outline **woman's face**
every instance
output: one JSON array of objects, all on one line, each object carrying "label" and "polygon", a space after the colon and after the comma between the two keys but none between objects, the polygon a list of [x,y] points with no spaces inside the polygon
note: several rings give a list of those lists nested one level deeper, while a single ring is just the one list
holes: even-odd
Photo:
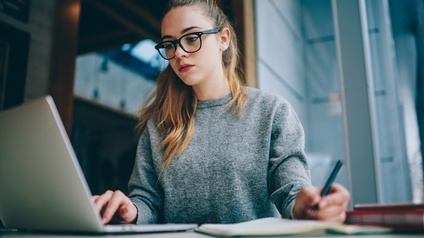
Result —
[{"label": "woman's face", "polygon": [[[175,51],[175,57],[168,62],[174,71],[185,84],[194,87],[203,85],[206,86],[213,86],[214,82],[221,81],[216,77],[224,77],[222,65],[222,54],[223,46],[228,45],[228,37],[222,37],[222,32],[215,34],[204,34],[201,36],[202,45],[200,50],[194,53],[188,53],[183,50],[180,45],[177,45]],[[188,33],[201,32],[215,28],[211,20],[204,15],[202,9],[198,7],[186,6],[174,8],[167,13],[163,19],[162,24],[162,41],[175,40]],[[229,32],[227,28],[225,32]]]}]

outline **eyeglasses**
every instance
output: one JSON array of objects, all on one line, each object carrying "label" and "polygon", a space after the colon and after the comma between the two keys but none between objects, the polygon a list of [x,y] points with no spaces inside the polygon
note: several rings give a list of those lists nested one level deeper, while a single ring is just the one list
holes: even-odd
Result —
[{"label": "eyeglasses", "polygon": [[194,53],[200,50],[202,46],[202,40],[201,36],[204,34],[216,34],[222,29],[218,28],[212,29],[200,32],[194,32],[186,34],[182,36],[178,39],[171,41],[164,41],[156,45],[155,48],[159,53],[164,60],[172,60],[175,56],[176,49],[177,43],[181,48],[181,49],[188,53]]}]

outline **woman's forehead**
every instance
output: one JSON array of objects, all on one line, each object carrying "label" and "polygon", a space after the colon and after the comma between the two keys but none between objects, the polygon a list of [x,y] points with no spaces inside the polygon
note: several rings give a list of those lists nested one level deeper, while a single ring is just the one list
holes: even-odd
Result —
[{"label": "woman's forehead", "polygon": [[185,6],[183,7],[177,7],[170,10],[164,17],[162,21],[161,32],[162,37],[166,35],[177,37],[182,34],[185,29],[192,27],[198,27],[202,29],[211,28],[213,27],[211,20],[205,16],[204,11],[200,7],[190,6]]}]

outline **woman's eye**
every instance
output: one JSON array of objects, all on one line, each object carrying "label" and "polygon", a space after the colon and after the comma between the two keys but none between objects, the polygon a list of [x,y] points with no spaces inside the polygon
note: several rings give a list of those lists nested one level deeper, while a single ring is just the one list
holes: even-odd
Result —
[{"label": "woman's eye", "polygon": [[188,36],[185,38],[185,42],[191,44],[189,43],[193,43],[198,40],[199,37],[196,35],[192,35],[194,36]]},{"label": "woman's eye", "polygon": [[167,50],[173,49],[174,47],[172,43],[164,43],[163,46],[164,49]]}]

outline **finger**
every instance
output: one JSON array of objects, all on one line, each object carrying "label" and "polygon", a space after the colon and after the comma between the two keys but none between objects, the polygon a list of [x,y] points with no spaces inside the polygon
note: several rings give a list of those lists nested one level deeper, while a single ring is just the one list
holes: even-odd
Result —
[{"label": "finger", "polygon": [[[118,210],[119,209],[122,207],[126,207],[128,203],[126,200],[127,200],[127,197],[120,191],[114,191],[112,195],[103,214],[103,221],[105,224],[110,222],[113,217]],[[116,219],[121,220],[121,216]]]},{"label": "finger", "polygon": [[[336,204],[339,205],[337,202],[338,198],[336,197],[333,201],[331,196],[338,196],[339,196],[338,192],[342,191],[343,187],[338,185],[333,186],[333,184],[330,188],[329,193],[333,193],[333,195],[328,195],[321,197],[321,192],[323,188],[323,186],[317,187],[316,190],[312,190],[310,191],[315,193],[310,195],[311,199],[313,197],[308,205],[309,207],[306,211],[306,217],[309,219],[317,219],[320,217],[316,217],[318,210],[322,209],[329,206]],[[326,197],[330,196],[330,198]]]},{"label": "finger", "polygon": [[319,220],[333,222],[341,223],[345,221],[346,217],[345,211],[344,207],[340,206],[332,206],[325,209],[321,209],[316,213],[316,217],[315,218]]},{"label": "finger", "polygon": [[113,192],[109,190],[103,194],[99,196],[96,197],[94,202],[95,202],[96,207],[99,212],[100,213],[101,213],[103,209],[109,201],[111,199]]},{"label": "finger", "polygon": [[318,220],[328,222],[340,223],[341,224],[345,222],[346,218],[346,214],[344,213],[338,213],[330,216],[326,215],[327,216],[316,216],[315,219]]},{"label": "finger", "polygon": [[341,206],[347,206],[348,203],[350,199],[350,193],[342,186],[338,184],[333,184],[330,190],[330,192],[327,196],[323,198],[319,204],[319,207],[322,208],[338,205]]},{"label": "finger", "polygon": [[320,188],[310,187],[306,187],[300,191],[300,201],[307,207],[311,207],[318,203],[320,200],[320,196],[319,194]]},{"label": "finger", "polygon": [[349,191],[346,188],[339,184],[335,183],[331,186],[329,193],[342,193],[346,195],[349,195]]},{"label": "finger", "polygon": [[319,193],[320,189],[319,188],[311,187],[305,187],[298,193],[296,197],[295,204],[294,214],[296,218],[305,219],[314,219],[312,213],[312,209],[315,205],[319,203],[320,199],[320,197]]},{"label": "finger", "polygon": [[133,203],[128,203],[127,205],[120,208],[119,212],[122,219],[125,223],[131,222],[136,218],[137,214],[137,209],[134,205]]},{"label": "finger", "polygon": [[97,199],[101,196],[97,195],[93,195],[92,198],[92,199],[95,204],[96,208],[100,213],[100,210],[98,209],[96,201],[97,201]]}]

